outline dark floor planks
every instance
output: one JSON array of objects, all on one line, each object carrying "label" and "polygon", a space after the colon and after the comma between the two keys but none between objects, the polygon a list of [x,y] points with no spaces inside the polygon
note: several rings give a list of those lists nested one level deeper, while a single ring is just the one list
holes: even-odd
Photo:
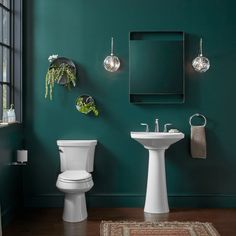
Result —
[{"label": "dark floor planks", "polygon": [[173,209],[169,214],[152,216],[147,214],[144,216],[143,209],[137,208],[98,208],[90,209],[88,220],[81,223],[66,223],[61,220],[62,209],[48,208],[46,209],[25,209],[23,213],[16,218],[10,225],[3,229],[3,236],[77,236],[99,236],[99,227],[101,220],[111,220],[115,221],[126,220],[144,221],[145,220],[154,221],[158,220],[175,221],[189,221],[212,222],[215,227],[222,236],[236,236],[236,209]]}]

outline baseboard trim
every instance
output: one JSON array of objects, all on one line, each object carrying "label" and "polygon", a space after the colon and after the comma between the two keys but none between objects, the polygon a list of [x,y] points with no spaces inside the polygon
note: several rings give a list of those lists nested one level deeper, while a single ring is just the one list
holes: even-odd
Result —
[{"label": "baseboard trim", "polygon": [[53,207],[61,207],[63,206],[64,196],[63,194],[41,194],[32,197],[28,197],[24,199],[24,207]]},{"label": "baseboard trim", "polygon": [[[232,208],[236,207],[236,195],[218,194],[188,194],[184,195],[170,194],[168,197],[170,208],[178,208],[182,207],[191,208]],[[101,194],[87,194],[86,198],[88,207],[143,207],[145,200],[145,194],[113,194],[103,193]],[[25,199],[25,207],[63,207],[63,194],[42,194],[36,196]]]}]

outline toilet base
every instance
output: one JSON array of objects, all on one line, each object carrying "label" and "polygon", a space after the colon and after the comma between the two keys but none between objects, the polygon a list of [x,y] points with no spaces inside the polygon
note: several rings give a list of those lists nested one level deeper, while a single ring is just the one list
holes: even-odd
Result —
[{"label": "toilet base", "polygon": [[85,195],[84,193],[66,193],[65,196],[64,201],[63,220],[67,222],[80,222],[86,219],[87,217],[87,211]]}]

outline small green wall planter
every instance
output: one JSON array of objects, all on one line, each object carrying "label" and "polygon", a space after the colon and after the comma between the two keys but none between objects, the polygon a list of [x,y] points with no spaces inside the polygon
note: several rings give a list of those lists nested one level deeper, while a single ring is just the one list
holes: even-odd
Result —
[{"label": "small green wall planter", "polygon": [[94,99],[91,96],[87,95],[83,95],[79,96],[76,100],[76,109],[80,112],[87,115],[88,114],[91,112],[93,112],[94,115],[97,116],[99,115],[99,113],[96,107]]}]

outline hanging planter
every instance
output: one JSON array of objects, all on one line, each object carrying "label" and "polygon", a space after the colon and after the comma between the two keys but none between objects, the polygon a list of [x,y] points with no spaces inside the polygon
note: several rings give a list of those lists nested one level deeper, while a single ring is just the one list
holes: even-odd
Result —
[{"label": "hanging planter", "polygon": [[91,96],[87,95],[83,95],[79,96],[76,100],[76,109],[80,112],[87,115],[88,114],[92,111],[95,116],[98,116],[99,114],[99,113],[96,107],[94,99]]},{"label": "hanging planter", "polygon": [[58,55],[53,55],[48,58],[50,65],[46,74],[45,81],[45,98],[47,98],[49,93],[49,97],[51,101],[52,100],[53,90],[55,83],[66,86],[66,87],[71,88],[71,86],[76,86],[76,67],[73,61],[64,57],[58,57]]}]

